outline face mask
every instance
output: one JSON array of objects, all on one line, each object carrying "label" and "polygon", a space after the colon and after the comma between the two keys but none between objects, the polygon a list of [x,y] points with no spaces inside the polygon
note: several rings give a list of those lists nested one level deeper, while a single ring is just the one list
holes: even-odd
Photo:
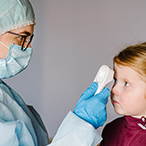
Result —
[{"label": "face mask", "polygon": [[22,71],[28,66],[32,53],[32,48],[28,48],[24,51],[21,50],[21,46],[12,44],[11,43],[10,47],[6,46],[4,43],[0,42],[2,44],[9,49],[9,53],[6,58],[7,59],[0,59],[0,79],[3,79],[8,78],[14,76]]}]

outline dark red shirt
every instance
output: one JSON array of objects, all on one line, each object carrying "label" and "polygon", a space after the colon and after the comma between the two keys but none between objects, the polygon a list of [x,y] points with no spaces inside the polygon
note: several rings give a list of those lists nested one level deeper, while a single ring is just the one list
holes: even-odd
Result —
[{"label": "dark red shirt", "polygon": [[103,140],[101,143],[101,146],[146,146],[146,121],[144,117],[141,118],[141,119],[130,117],[132,116],[123,116],[125,117],[118,118],[113,121],[105,126],[105,127],[102,134]]}]

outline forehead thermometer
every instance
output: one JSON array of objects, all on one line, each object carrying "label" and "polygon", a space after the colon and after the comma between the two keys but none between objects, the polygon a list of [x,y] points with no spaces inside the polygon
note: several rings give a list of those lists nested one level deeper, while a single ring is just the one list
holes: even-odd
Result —
[{"label": "forehead thermometer", "polygon": [[106,65],[102,65],[98,71],[94,80],[94,82],[97,82],[98,84],[98,88],[95,94],[99,93],[104,87],[104,86],[113,80],[114,71]]}]

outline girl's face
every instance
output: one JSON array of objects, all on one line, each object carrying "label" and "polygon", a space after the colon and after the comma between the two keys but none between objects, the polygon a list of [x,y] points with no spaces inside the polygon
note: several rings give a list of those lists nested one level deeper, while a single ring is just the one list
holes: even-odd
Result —
[{"label": "girl's face", "polygon": [[[0,41],[5,44],[5,45],[9,47],[11,43],[18,45],[21,45],[21,37],[20,37],[16,35],[12,34],[5,32],[7,33],[2,34],[0,37]],[[15,29],[12,31],[10,32],[16,33],[21,35],[25,35],[29,33],[31,36],[33,33],[34,29],[34,25],[27,25],[29,26],[22,27]],[[5,59],[8,54],[8,50],[9,51],[7,47],[6,47],[0,43],[0,59]],[[30,47],[30,46],[31,45],[27,46]]]},{"label": "girl's face", "polygon": [[116,112],[121,115],[130,115],[137,118],[142,118],[140,117],[145,116],[146,118],[146,83],[141,79],[139,74],[131,68],[127,66],[117,65],[115,62],[114,64],[114,69],[115,73],[114,78],[115,78],[115,82],[112,89],[111,94],[111,100],[114,107],[115,112]]}]

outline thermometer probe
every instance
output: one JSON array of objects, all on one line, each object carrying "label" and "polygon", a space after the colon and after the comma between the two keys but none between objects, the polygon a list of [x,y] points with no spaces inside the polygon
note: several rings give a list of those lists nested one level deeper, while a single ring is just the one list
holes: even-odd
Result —
[{"label": "thermometer probe", "polygon": [[98,84],[98,88],[95,94],[99,93],[104,87],[104,86],[113,80],[114,71],[106,65],[102,65],[98,71],[94,80],[94,82],[97,82]]}]

